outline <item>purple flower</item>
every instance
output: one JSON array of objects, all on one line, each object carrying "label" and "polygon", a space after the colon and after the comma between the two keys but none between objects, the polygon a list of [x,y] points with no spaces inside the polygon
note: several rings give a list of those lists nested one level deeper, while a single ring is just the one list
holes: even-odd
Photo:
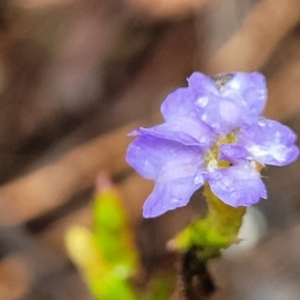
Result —
[{"label": "purple flower", "polygon": [[138,137],[130,145],[127,152],[127,161],[141,176],[155,181],[155,188],[144,204],[144,217],[153,217],[158,216],[169,210],[186,205],[194,192],[207,182],[213,192],[217,196],[225,203],[231,206],[248,206],[258,202],[260,198],[267,198],[266,187],[260,177],[259,170],[266,164],[278,166],[286,165],[296,160],[299,154],[299,149],[294,144],[297,136],[291,129],[275,121],[260,117],[266,102],[267,93],[264,76],[257,72],[251,74],[238,72],[233,74],[216,76],[212,78],[195,71],[188,80],[189,86],[185,88],[180,88],[169,94],[161,106],[161,112],[165,120],[165,123],[149,128],[141,128],[130,134]]}]

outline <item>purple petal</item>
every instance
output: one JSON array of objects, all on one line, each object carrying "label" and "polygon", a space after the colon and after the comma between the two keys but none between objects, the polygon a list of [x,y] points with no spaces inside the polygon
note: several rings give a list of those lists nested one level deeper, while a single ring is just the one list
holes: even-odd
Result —
[{"label": "purple petal", "polygon": [[229,98],[234,99],[242,104],[242,108],[243,120],[244,124],[251,124],[257,121],[262,113],[266,103],[267,96],[267,92],[265,79],[262,74],[257,72],[250,73],[237,72],[230,81],[226,84],[226,88],[223,95]]},{"label": "purple petal", "polygon": [[186,146],[177,142],[159,138],[148,134],[141,134],[132,143],[129,147],[127,153],[127,162],[139,173],[146,178],[155,180],[156,184],[154,190],[145,204],[144,209],[144,217],[151,217],[157,216],[168,210],[185,205],[189,200],[194,191],[201,187],[204,181],[202,174],[204,170],[204,159],[201,147],[195,146]]},{"label": "purple petal", "polygon": [[294,145],[296,138],[296,134],[288,127],[276,121],[263,118],[261,118],[257,124],[242,129],[238,136],[238,143],[244,145],[255,161],[264,164],[279,166],[287,165],[295,161],[299,155],[299,151],[298,147]]},{"label": "purple petal", "polygon": [[191,91],[187,88],[178,88],[178,89],[168,95],[167,97],[163,102],[161,106],[161,112],[165,120],[168,121],[176,119],[178,117],[184,116],[184,117],[193,119],[197,117],[193,103],[191,101]]},{"label": "purple petal", "polygon": [[219,149],[220,153],[219,154],[219,159],[220,161],[225,160],[234,163],[241,161],[245,161],[245,160],[249,159],[249,153],[244,146],[235,144],[222,144]]},{"label": "purple petal", "polygon": [[[191,91],[191,94],[193,98],[198,96],[199,95],[205,95],[206,93],[211,94],[216,94],[220,93],[216,85],[212,79],[204,74],[199,72],[194,72],[188,79],[189,86]],[[202,102],[204,107],[206,102],[209,100],[204,98]]]},{"label": "purple petal", "polygon": [[213,144],[215,139],[215,135],[211,129],[207,125],[200,121],[196,122],[192,119],[184,118],[179,117],[176,121],[169,121],[165,123],[149,128],[140,128],[139,132],[143,134],[143,133],[150,134],[157,137],[170,140],[177,141],[183,144],[188,145],[197,145],[203,147],[203,150],[209,148]]},{"label": "purple petal", "polygon": [[203,157],[201,147],[195,146],[186,146],[178,142],[165,139],[158,138],[152,135],[146,134],[141,134],[130,144],[127,151],[126,160],[139,174],[148,179],[156,179],[159,177],[161,181],[166,181],[173,178],[182,177],[197,176],[198,172],[202,167],[204,158]]},{"label": "purple petal", "polygon": [[254,170],[250,164],[246,163],[242,163],[227,168],[216,170],[212,173],[208,174],[208,179],[212,192],[218,197],[225,203],[229,205],[234,207],[241,206],[249,206],[258,202],[262,198],[267,199],[267,194],[265,186],[259,176],[259,173]]},{"label": "purple petal", "polygon": [[231,132],[238,127],[242,126],[242,111],[240,107],[236,103],[230,99],[227,99],[223,97],[217,97],[213,95],[210,95],[209,98],[210,99],[205,108],[199,107],[198,103],[202,100],[203,97],[198,98],[195,105],[198,105],[197,110],[199,114],[199,118],[204,122],[211,126],[216,133],[224,136]]},{"label": "purple petal", "polygon": [[235,128],[240,124],[240,120],[241,110],[235,103],[232,99],[226,97],[220,92],[215,84],[211,78],[203,74],[196,72],[188,79],[195,111],[197,111],[198,116],[200,120],[201,120],[213,128],[216,133],[225,135]]},{"label": "purple petal", "polygon": [[161,111],[166,121],[164,124],[149,128],[141,128],[141,131],[156,135],[156,136],[177,141],[187,145],[200,145],[204,147],[208,147],[212,145],[213,140],[215,136],[211,128],[199,119],[195,110],[195,108],[191,102],[191,94],[188,88],[179,88],[167,96],[167,97],[161,106]]},{"label": "purple petal", "polygon": [[143,208],[143,215],[145,218],[156,217],[164,213],[169,210],[172,210],[179,207],[185,206],[189,201],[194,192],[202,186],[204,181],[202,176],[199,176],[199,180],[197,184],[195,182],[195,176],[190,176],[192,177],[177,178],[170,181],[156,181],[155,187],[153,191],[146,201]]},{"label": "purple petal", "polygon": [[233,130],[240,128],[244,124],[250,124],[256,122],[264,107],[266,99],[266,88],[264,78],[260,73],[254,73],[250,74],[244,73],[235,73],[231,79],[220,89],[218,89],[215,83],[208,77],[200,73],[195,72],[189,79],[189,85],[191,90],[192,100],[197,111],[199,118],[213,128],[215,132],[222,135],[226,135]]}]

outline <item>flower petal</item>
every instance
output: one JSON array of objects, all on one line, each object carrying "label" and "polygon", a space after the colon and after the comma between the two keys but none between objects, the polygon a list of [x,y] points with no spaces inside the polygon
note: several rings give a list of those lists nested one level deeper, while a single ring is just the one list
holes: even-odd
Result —
[{"label": "flower petal", "polygon": [[[212,78],[200,72],[194,72],[188,79],[188,81],[191,92],[192,100],[192,104],[193,102],[193,98],[196,96],[201,95],[205,95],[206,93],[211,94],[216,94],[220,93],[216,85],[212,79]],[[203,107],[205,107],[209,99],[205,98],[204,97],[200,103],[198,104],[202,104]]]},{"label": "flower petal", "polygon": [[263,111],[266,103],[267,96],[267,92],[265,79],[263,75],[258,72],[248,73],[240,72],[236,72],[232,78],[226,85],[224,92],[224,96],[233,99],[242,103],[242,115],[244,124],[251,124],[257,121]]},{"label": "flower petal", "polygon": [[[189,85],[191,90],[192,100],[197,111],[199,118],[213,128],[217,134],[225,135],[234,130],[239,128],[244,124],[251,124],[257,120],[265,105],[266,97],[266,87],[263,75],[256,73],[249,74],[245,73],[236,73],[232,74],[232,78],[228,79],[228,75],[224,75],[224,79],[227,76],[223,86],[219,86],[209,77],[195,71],[189,79]],[[216,80],[222,80],[222,75],[220,75]]]},{"label": "flower petal", "polygon": [[238,127],[242,124],[241,119],[241,107],[236,103],[235,98],[230,95],[230,97],[225,96],[217,87],[213,80],[209,77],[195,71],[188,80],[192,96],[192,102],[193,102],[199,118],[201,120],[210,126],[218,134],[225,135]]},{"label": "flower petal", "polygon": [[208,174],[208,181],[210,185],[212,192],[218,197],[225,203],[229,205],[234,207],[241,206],[249,206],[258,202],[262,198],[267,199],[267,194],[265,186],[259,176],[259,173],[254,170],[248,163],[241,163],[227,168],[216,170],[212,173]]},{"label": "flower petal", "polygon": [[266,164],[278,166],[282,166],[291,163],[297,159],[299,155],[299,151],[298,147],[294,145],[296,138],[296,134],[288,127],[276,121],[263,118],[261,118],[257,124],[242,129],[238,136],[238,143],[244,145],[248,151],[256,161],[262,164]]},{"label": "flower petal", "polygon": [[179,177],[188,177],[192,175],[196,177],[199,169],[203,164],[202,148],[198,146],[186,146],[178,142],[160,138],[149,134],[141,134],[130,144],[127,151],[126,160],[138,173],[148,179],[157,179],[159,176],[161,181],[165,181]]},{"label": "flower petal", "polygon": [[220,161],[224,160],[234,163],[241,161],[245,161],[245,160],[249,159],[249,153],[244,146],[236,144],[222,144],[219,149],[219,159]]},{"label": "flower petal", "polygon": [[187,118],[195,118],[197,115],[195,111],[193,103],[191,101],[191,91],[187,88],[178,88],[173,92],[169,94],[163,102],[161,106],[161,112],[165,120],[168,121],[173,120],[179,117],[183,116]]},{"label": "flower petal", "polygon": [[170,140],[177,141],[185,145],[197,145],[203,147],[203,150],[209,148],[214,143],[215,135],[211,129],[207,125],[200,121],[196,122],[192,119],[184,118],[179,117],[176,121],[169,121],[159,125],[153,127],[147,128],[140,128],[139,133],[144,134],[142,133],[150,134],[157,137]]},{"label": "flower petal", "polygon": [[187,145],[200,145],[204,147],[210,147],[215,136],[211,128],[199,119],[192,103],[191,102],[191,94],[188,88],[179,88],[167,96],[167,97],[161,106],[161,111],[166,121],[166,122],[157,126],[149,128],[141,128],[140,130],[163,138],[175,140]]},{"label": "flower petal", "polygon": [[151,217],[158,216],[168,210],[185,205],[194,192],[203,185],[204,179],[202,174],[204,170],[204,159],[201,147],[195,146],[186,146],[177,142],[159,138],[148,134],[141,134],[132,143],[129,147],[127,153],[127,161],[136,171],[146,178],[155,180],[156,182],[154,190],[145,204],[144,209],[144,217]]},{"label": "flower petal", "polygon": [[168,181],[160,181],[156,182],[155,187],[153,191],[146,201],[143,207],[143,215],[145,218],[156,217],[164,213],[169,210],[172,210],[179,207],[185,206],[189,201],[194,192],[202,186],[204,181],[202,176],[202,180],[195,184],[195,176],[191,176],[187,177],[178,178]]}]

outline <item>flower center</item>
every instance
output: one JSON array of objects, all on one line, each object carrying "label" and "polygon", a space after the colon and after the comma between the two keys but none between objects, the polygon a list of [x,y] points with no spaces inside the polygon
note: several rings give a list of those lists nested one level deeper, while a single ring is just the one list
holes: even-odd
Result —
[{"label": "flower center", "polygon": [[235,143],[236,139],[236,133],[234,132],[235,133],[231,133],[226,136],[220,136],[217,140],[216,142],[207,153],[205,158],[207,170],[212,171],[218,168],[225,168],[230,166],[231,164],[229,161],[223,160],[220,161],[219,158],[220,150],[220,146],[223,144],[230,144]]}]

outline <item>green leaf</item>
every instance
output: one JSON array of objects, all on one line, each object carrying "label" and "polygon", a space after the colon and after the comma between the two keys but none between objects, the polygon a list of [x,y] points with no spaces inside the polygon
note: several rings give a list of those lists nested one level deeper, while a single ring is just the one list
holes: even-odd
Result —
[{"label": "green leaf", "polygon": [[124,270],[122,266],[118,265],[112,265],[107,262],[100,249],[94,235],[84,227],[74,226],[68,230],[66,237],[66,245],[68,253],[70,257],[80,270],[87,285],[92,293],[97,299],[108,300],[117,300],[122,299],[135,300],[136,298],[135,293],[127,281],[128,273],[126,269]]},{"label": "green leaf", "polygon": [[111,187],[99,191],[95,198],[93,213],[94,221],[94,225],[93,230],[99,246],[101,249],[106,260],[111,263],[122,265],[123,270],[127,269],[128,274],[132,273],[137,268],[138,262],[138,255],[133,239],[133,233],[130,227],[119,195],[115,188]]}]

